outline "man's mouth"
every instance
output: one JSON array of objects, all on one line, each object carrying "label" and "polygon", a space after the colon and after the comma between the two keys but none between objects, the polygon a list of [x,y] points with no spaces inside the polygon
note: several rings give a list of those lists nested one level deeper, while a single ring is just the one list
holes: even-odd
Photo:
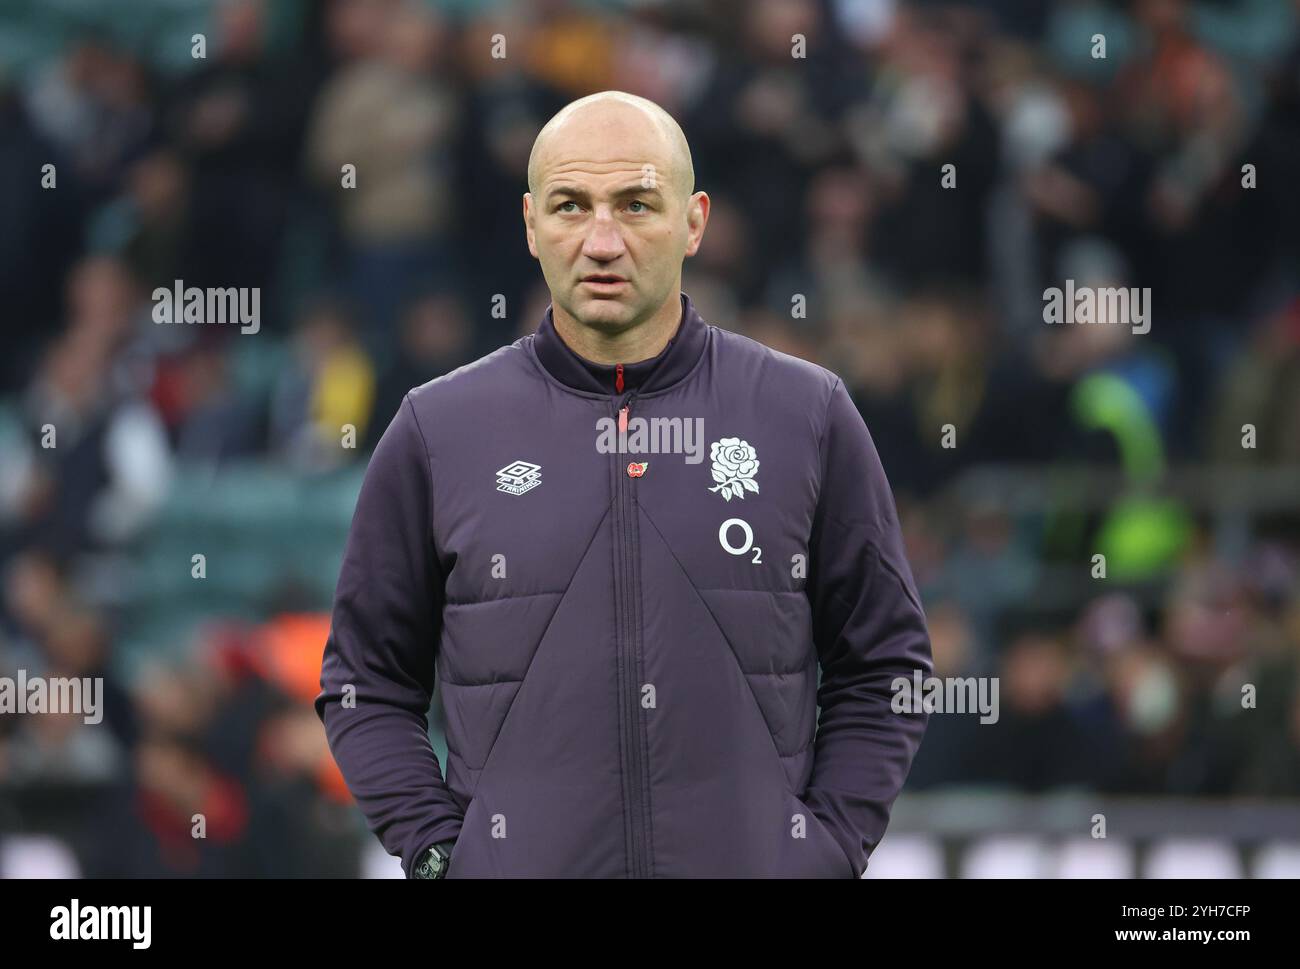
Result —
[{"label": "man's mouth", "polygon": [[581,280],[582,285],[590,292],[597,296],[603,296],[615,299],[628,285],[627,280],[615,274],[590,274]]}]

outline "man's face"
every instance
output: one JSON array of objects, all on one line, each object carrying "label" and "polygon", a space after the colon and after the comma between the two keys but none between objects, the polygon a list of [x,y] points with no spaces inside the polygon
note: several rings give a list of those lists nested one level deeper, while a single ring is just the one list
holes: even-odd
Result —
[{"label": "man's face", "polygon": [[539,261],[554,303],[579,323],[612,333],[620,332],[647,319],[679,290],[682,260],[696,251],[707,210],[707,195],[686,196],[679,164],[668,140],[644,113],[625,105],[599,105],[575,114],[549,135],[538,156],[536,192],[524,195],[524,214],[530,251]]}]

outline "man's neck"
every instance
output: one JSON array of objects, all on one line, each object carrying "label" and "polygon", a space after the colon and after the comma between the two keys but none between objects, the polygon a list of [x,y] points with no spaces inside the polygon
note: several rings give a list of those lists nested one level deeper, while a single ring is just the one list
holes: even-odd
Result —
[{"label": "man's neck", "polygon": [[556,331],[564,342],[578,355],[591,362],[607,365],[634,363],[653,358],[661,352],[677,331],[682,319],[681,295],[675,295],[647,319],[618,333],[610,333],[579,323],[557,304],[553,304],[553,321]]}]

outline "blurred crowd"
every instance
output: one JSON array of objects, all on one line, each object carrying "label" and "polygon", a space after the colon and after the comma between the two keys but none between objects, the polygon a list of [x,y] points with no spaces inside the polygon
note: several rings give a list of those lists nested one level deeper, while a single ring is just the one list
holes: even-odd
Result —
[{"label": "blurred crowd", "polygon": [[[712,213],[701,252],[686,263],[683,286],[708,320],[834,369],[851,389],[889,473],[930,618],[938,676],[1000,675],[1001,719],[933,716],[908,789],[987,784],[1034,792],[1069,788],[1141,794],[1300,796],[1300,473],[1290,500],[1256,506],[1251,488],[1164,493],[1185,472],[1300,470],[1300,4],[1286,0],[1093,2],[822,0],[465,3],[383,0],[140,2],[120,19],[114,3],[7,3],[0,25],[0,671],[106,678],[105,726],[90,730],[62,717],[0,717],[0,831],[52,829],[69,841],[86,874],[356,874],[360,828],[309,705],[328,622],[328,598],[274,594],[256,619],[196,614],[184,658],[139,667],[118,662],[132,611],[132,565],[183,475],[257,465],[293,477],[358,471],[407,390],[533,330],[550,299],[525,243],[520,209],[528,154],[540,125],[572,98],[614,88],[653,98],[682,122]],[[1045,324],[1043,289],[1075,284],[1150,288],[1152,328]],[[152,291],[184,286],[259,288],[260,330],[154,321]],[[1050,482],[1093,472],[1111,492],[1076,508]],[[1005,467],[1007,487],[963,490],[973,470]],[[1046,481],[1047,500],[1020,506],[1011,483]],[[206,838],[191,837],[194,815],[206,817]]]}]

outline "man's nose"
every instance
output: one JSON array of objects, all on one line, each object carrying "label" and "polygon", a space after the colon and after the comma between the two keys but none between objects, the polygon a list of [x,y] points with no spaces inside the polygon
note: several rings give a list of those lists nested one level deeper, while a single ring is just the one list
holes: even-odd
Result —
[{"label": "man's nose", "polygon": [[624,252],[625,247],[619,227],[609,211],[597,211],[584,241],[583,255],[595,260],[608,261],[616,258]]}]

